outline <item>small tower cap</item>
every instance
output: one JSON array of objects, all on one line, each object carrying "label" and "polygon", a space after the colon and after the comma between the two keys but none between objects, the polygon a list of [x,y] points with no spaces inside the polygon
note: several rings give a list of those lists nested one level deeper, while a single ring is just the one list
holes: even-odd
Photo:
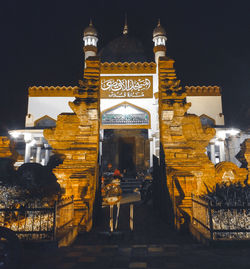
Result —
[{"label": "small tower cap", "polygon": [[97,37],[97,31],[95,27],[94,27],[91,18],[90,21],[89,26],[87,26],[84,30],[84,36],[93,36]]},{"label": "small tower cap", "polygon": [[125,21],[124,25],[123,34],[126,35],[128,34],[128,27],[127,18],[127,14],[125,14]]},{"label": "small tower cap", "polygon": [[161,26],[160,19],[158,19],[158,23],[156,27],[153,31],[153,38],[157,37],[158,36],[166,36],[166,32],[164,28]]}]

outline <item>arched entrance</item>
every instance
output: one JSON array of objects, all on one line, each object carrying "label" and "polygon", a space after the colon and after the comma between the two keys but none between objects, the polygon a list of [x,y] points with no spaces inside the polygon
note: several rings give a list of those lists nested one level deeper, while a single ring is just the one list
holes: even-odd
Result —
[{"label": "arched entrance", "polygon": [[118,168],[120,171],[125,172],[129,175],[135,175],[137,171],[145,170],[149,168],[150,150],[148,136],[148,129],[105,129],[104,132],[104,136],[102,148],[102,164],[104,168],[107,167],[108,163],[112,164],[114,168]]},{"label": "arched entrance", "polygon": [[127,102],[123,102],[102,112],[101,116],[102,144],[101,155],[103,169],[105,169],[110,162],[114,168],[118,168],[120,171],[132,176],[135,176],[137,172],[148,169],[150,165],[150,146],[148,133],[148,129],[150,129],[150,113],[145,110]]}]

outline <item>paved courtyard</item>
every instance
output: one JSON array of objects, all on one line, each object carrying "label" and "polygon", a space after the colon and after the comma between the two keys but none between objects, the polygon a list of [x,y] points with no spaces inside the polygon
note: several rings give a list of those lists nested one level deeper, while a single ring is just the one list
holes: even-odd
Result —
[{"label": "paved courtyard", "polygon": [[102,232],[108,229],[108,209],[103,208],[103,217],[101,222],[97,225],[93,231],[87,234],[80,234],[74,243],[70,247],[58,249],[52,248],[26,249],[23,265],[24,268],[35,269],[75,269],[80,268],[84,269],[93,268],[99,269],[112,268],[154,268],[195,269],[197,268],[208,269],[226,268],[224,269],[250,268],[250,247],[206,247],[196,242],[188,235],[180,234],[166,225],[159,217],[151,205],[146,205],[136,202],[134,208],[134,220],[135,228],[133,233],[129,232],[129,205],[124,203],[121,207],[121,215],[118,230],[124,232],[111,237],[107,236]]}]

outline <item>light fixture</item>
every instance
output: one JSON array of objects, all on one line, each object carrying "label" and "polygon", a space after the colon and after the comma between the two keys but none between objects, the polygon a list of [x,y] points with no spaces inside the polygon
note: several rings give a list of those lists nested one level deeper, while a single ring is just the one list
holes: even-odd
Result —
[{"label": "light fixture", "polygon": [[13,138],[18,138],[20,134],[19,132],[15,131],[11,131],[10,134]]},{"label": "light fixture", "polygon": [[237,129],[232,129],[228,131],[229,134],[233,136],[238,134],[239,133],[241,132]]}]

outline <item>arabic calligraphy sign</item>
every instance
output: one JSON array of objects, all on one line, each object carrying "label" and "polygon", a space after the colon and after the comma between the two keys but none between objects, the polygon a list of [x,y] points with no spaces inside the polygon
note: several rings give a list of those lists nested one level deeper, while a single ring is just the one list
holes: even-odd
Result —
[{"label": "arabic calligraphy sign", "polygon": [[153,96],[153,83],[152,76],[124,76],[120,77],[116,76],[104,76],[106,77],[101,77],[101,98],[152,98]]}]

